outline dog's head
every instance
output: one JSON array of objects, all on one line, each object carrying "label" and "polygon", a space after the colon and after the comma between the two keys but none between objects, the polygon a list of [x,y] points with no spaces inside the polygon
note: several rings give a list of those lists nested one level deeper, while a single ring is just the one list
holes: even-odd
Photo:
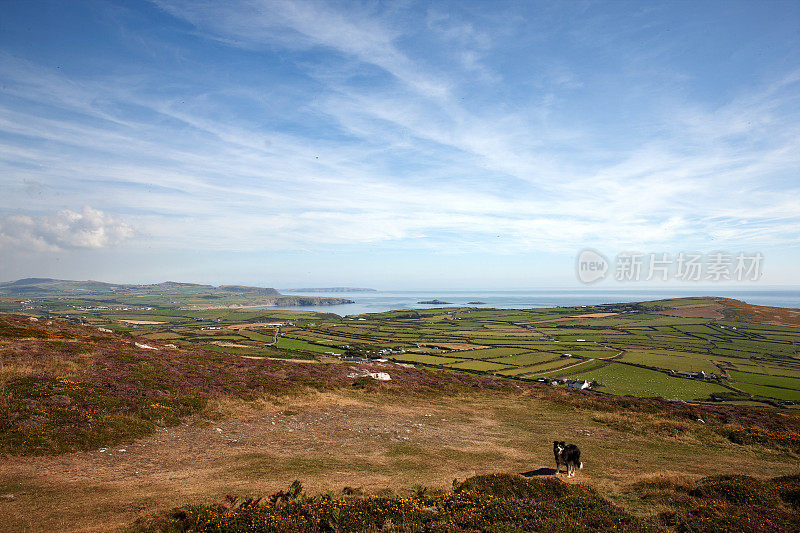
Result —
[{"label": "dog's head", "polygon": [[559,454],[565,449],[566,445],[564,441],[555,441],[553,442],[554,446],[554,453]]}]

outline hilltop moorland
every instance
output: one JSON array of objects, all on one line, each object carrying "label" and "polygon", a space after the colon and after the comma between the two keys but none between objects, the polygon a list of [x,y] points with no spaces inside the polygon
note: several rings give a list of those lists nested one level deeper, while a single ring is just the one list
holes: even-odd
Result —
[{"label": "hilltop moorland", "polygon": [[[317,312],[258,309],[191,309],[191,305],[157,309],[51,308],[62,296],[0,298],[5,314],[0,315],[0,500],[2,530],[317,531],[524,530],[787,531],[798,530],[800,429],[799,310],[759,307],[719,298],[685,299],[585,307],[524,310],[457,308],[394,312],[346,317]],[[585,466],[574,479],[554,473],[552,440],[578,443]],[[577,391],[558,379],[587,382],[591,388]]]}]

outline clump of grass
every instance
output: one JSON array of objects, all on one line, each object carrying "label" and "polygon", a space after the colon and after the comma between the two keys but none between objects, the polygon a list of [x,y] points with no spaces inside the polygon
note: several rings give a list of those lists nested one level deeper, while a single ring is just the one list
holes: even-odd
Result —
[{"label": "clump of grass", "polygon": [[745,475],[720,475],[706,477],[700,480],[689,492],[691,496],[708,500],[720,500],[730,503],[741,505],[758,505],[772,508],[779,507],[780,501],[777,491],[772,484]]},{"label": "clump of grass", "polygon": [[800,474],[777,477],[773,481],[776,489],[781,499],[786,503],[796,509],[800,509]]},{"label": "clump of grass", "polygon": [[726,427],[721,429],[720,433],[733,443],[744,445],[751,445],[755,444],[790,450],[800,454],[800,431],[794,428],[782,428],[774,430],[768,430],[756,427]]},{"label": "clump of grass", "polygon": [[663,512],[659,517],[660,524],[673,530],[685,532],[710,533],[724,532],[729,533],[782,532],[788,533],[800,530],[800,519],[797,514],[777,509],[767,509],[757,506],[738,506],[711,501],[701,503],[690,511],[682,512]]},{"label": "clump of grass", "polygon": [[530,499],[542,499],[563,497],[576,490],[574,486],[568,485],[555,478],[533,479],[529,480],[521,477],[507,474],[491,474],[475,476],[467,479],[461,483],[454,483],[454,492],[458,493],[467,492],[483,493],[505,498]]},{"label": "clump of grass", "polygon": [[796,475],[763,480],[744,475],[717,475],[703,478],[693,482],[665,477],[641,481],[631,486],[629,492],[650,504],[657,503],[668,509],[655,516],[656,522],[670,530],[700,532],[728,531],[733,532],[770,531],[800,531],[800,515],[797,511],[796,503],[800,490],[800,476]]},{"label": "clump of grass", "polygon": [[684,441],[707,441],[720,440],[704,424],[679,418],[675,418],[661,414],[613,412],[597,412],[592,415],[592,420],[602,423],[619,431],[641,435],[656,435],[664,439],[670,439]]},{"label": "clump of grass", "polygon": [[357,378],[353,381],[351,386],[356,389],[369,390],[375,390],[379,388],[379,382],[375,379],[369,376],[365,376]]}]

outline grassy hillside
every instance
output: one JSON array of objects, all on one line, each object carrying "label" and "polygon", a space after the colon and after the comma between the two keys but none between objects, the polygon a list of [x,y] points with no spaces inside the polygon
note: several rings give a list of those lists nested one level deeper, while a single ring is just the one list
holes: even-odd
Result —
[{"label": "grassy hillside", "polygon": [[203,308],[214,307],[220,308],[242,306],[307,306],[352,303],[344,298],[328,298],[312,296],[282,295],[274,288],[228,285],[216,286],[190,283],[168,282],[141,285],[117,284],[95,281],[79,281],[44,278],[26,278],[0,284],[0,309],[10,311],[33,311],[41,314],[64,313],[80,316],[87,311],[130,311],[137,312],[158,309],[175,309],[189,307]]},{"label": "grassy hillside", "polygon": [[[287,312],[211,306],[216,309],[132,308],[78,305],[61,296],[56,303],[63,311],[43,310],[49,299],[17,300],[16,306],[39,316],[56,317],[142,337],[151,341],[166,341],[181,347],[199,347],[238,355],[310,358],[345,354],[384,358],[417,365],[510,377],[524,382],[560,378],[592,381],[595,389],[602,392],[694,400],[760,402],[789,405],[800,400],[800,327],[794,325],[796,310],[777,311],[719,298],[690,298],[633,304],[616,304],[570,308],[511,310],[460,308],[389,312],[342,318],[334,314]],[[6,300],[6,309],[14,307]]]},{"label": "grassy hillside", "polygon": [[[487,530],[491,521],[500,531],[604,529],[687,531],[735,530],[736,520],[762,530],[791,530],[797,522],[797,478],[800,452],[800,412],[788,406],[726,402],[689,403],[670,399],[680,382],[689,397],[705,397],[720,387],[736,398],[763,398],[732,390],[740,385],[792,392],[795,332],[790,325],[750,323],[727,313],[719,300],[644,304],[634,312],[588,318],[569,318],[588,310],[439,310],[371,315],[352,320],[319,313],[232,310],[119,312],[99,311],[78,322],[16,315],[0,315],[0,493],[6,513],[0,516],[0,530],[104,530],[133,527],[148,530],[273,530],[283,523],[287,530],[374,530],[391,521],[396,530]],[[584,371],[603,385],[596,390],[579,391],[501,375],[509,369],[529,373],[532,366],[556,374]],[[552,440],[578,443],[585,466],[575,479],[553,482]],[[665,368],[673,359],[689,369],[694,360],[729,373],[726,379],[707,380],[670,376]],[[316,350],[337,348],[365,354],[391,349],[387,363],[346,363]],[[294,479],[302,480],[306,496],[280,499]],[[663,313],[706,314],[712,304],[722,318],[674,316]],[[387,372],[392,381],[379,382],[364,375],[369,371]],[[733,355],[711,354],[725,343],[737,344]],[[505,370],[468,368],[458,363],[499,365]],[[258,506],[241,505],[247,496],[266,496]],[[437,358],[414,366],[402,362],[408,358]],[[211,505],[229,493],[239,499]],[[280,321],[280,343],[271,346]]]}]

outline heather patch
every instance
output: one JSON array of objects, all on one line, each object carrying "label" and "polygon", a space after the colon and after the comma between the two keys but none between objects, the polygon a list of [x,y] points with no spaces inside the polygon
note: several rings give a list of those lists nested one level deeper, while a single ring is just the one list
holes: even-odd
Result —
[{"label": "heather patch", "polygon": [[139,522],[144,531],[275,531],[298,532],[351,531],[486,531],[503,532],[526,531],[657,531],[656,527],[610,503],[588,487],[567,484],[558,480],[528,480],[508,474],[494,474],[466,479],[453,490],[445,492],[428,491],[415,486],[409,497],[372,497],[335,495],[309,496],[291,490],[265,499],[238,498],[228,497],[224,503],[204,506],[190,506],[176,510],[167,518]]},{"label": "heather patch", "polygon": [[0,317],[0,324],[9,336],[2,339],[4,369],[0,404],[0,453],[31,455],[95,449],[151,434],[156,427],[175,425],[187,416],[200,411],[209,399],[224,397],[248,399],[291,396],[308,391],[326,391],[342,388],[361,391],[365,394],[416,395],[450,393],[467,390],[517,390],[520,386],[498,378],[393,366],[392,373],[396,379],[386,383],[350,377],[353,372],[348,366],[328,363],[309,365],[275,360],[251,359],[205,350],[154,350],[137,347],[132,340],[117,335],[96,335],[85,327],[55,322],[48,324],[32,323],[22,317]]}]

